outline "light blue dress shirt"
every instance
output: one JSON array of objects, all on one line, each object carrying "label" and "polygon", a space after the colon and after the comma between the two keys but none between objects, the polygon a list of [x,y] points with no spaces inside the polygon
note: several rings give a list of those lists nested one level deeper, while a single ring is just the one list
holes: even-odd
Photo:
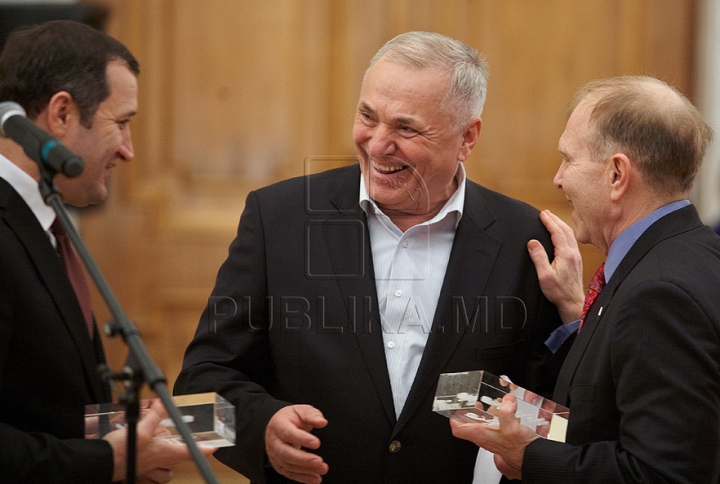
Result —
[{"label": "light blue dress shirt", "polygon": [[646,230],[655,222],[666,215],[680,209],[690,205],[689,200],[681,200],[666,205],[652,212],[627,228],[614,240],[609,249],[604,271],[606,282],[609,281],[621,262],[635,243]]},{"label": "light blue dress shirt", "polygon": [[[627,228],[614,240],[609,249],[607,258],[605,263],[604,272],[605,282],[609,281],[619,265],[631,248],[640,237],[651,225],[664,216],[670,213],[690,205],[689,200],[681,200],[666,205],[652,212]],[[561,326],[554,331],[546,341],[545,344],[551,352],[555,353],[560,347],[566,341],[568,337],[576,332],[579,326],[579,320]]]}]

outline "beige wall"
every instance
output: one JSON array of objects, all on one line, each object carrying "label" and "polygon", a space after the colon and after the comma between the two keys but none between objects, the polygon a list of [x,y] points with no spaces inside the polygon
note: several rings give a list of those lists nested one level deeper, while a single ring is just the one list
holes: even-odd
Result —
[{"label": "beige wall", "polygon": [[698,9],[697,62],[695,81],[698,105],[715,131],[715,138],[707,150],[705,160],[696,183],[693,201],[698,207],[701,216],[706,223],[712,225],[720,223],[720,85],[718,81],[720,77],[720,3],[716,0],[700,0]]},{"label": "beige wall", "polygon": [[[136,161],[114,170],[111,199],[105,206],[82,213],[83,235],[129,316],[137,322],[153,355],[172,383],[234,233],[247,191],[302,172],[308,155],[352,155],[351,125],[361,77],[372,54],[390,37],[407,30],[433,30],[461,39],[484,54],[490,65],[489,91],[480,143],[466,165],[470,178],[541,208],[549,208],[569,220],[569,207],[551,182],[560,160],[555,147],[565,124],[565,108],[575,90],[591,79],[622,74],[652,74],[669,81],[687,93],[692,84],[695,1],[686,0],[105,0],[114,10],[109,32],[126,43],[141,61],[140,113],[132,125],[136,148]],[[593,248],[585,248],[586,279],[603,258]],[[117,368],[125,353],[121,341],[108,342],[111,363]],[[96,296],[96,311],[102,321],[108,315]],[[315,158],[314,166],[329,166],[335,159]]]}]

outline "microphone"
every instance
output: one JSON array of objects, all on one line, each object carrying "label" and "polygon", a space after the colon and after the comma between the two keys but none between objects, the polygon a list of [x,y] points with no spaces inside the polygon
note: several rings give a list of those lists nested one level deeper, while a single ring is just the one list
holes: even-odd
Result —
[{"label": "microphone", "polygon": [[61,173],[68,177],[76,177],[82,172],[84,165],[82,158],[65,146],[60,140],[46,132],[26,117],[26,111],[18,104],[10,101],[0,103],[0,136],[11,139],[21,145],[27,155],[35,161],[56,173]]}]

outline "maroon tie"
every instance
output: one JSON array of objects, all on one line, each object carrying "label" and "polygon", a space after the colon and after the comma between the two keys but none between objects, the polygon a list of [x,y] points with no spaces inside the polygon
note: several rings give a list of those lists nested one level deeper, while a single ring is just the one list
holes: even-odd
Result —
[{"label": "maroon tie", "polygon": [[93,339],[94,331],[94,323],[92,313],[92,308],[90,294],[86,279],[79,259],[75,251],[67,234],[57,218],[51,226],[51,230],[57,241],[57,251],[62,261],[81,307],[89,334],[91,339]]},{"label": "maroon tie", "polygon": [[578,333],[583,325],[590,310],[606,283],[604,275],[604,262],[594,274],[590,282],[588,291],[586,295],[578,329]]}]

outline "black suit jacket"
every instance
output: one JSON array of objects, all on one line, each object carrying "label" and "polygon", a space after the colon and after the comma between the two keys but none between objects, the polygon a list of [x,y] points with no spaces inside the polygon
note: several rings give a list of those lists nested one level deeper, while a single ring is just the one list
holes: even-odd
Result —
[{"label": "black suit jacket", "polygon": [[662,217],[640,237],[623,260],[600,295],[569,353],[560,374],[553,399],[570,406],[567,444],[538,440],[527,446],[523,466],[523,483],[615,483],[636,482],[659,483],[718,483],[720,478],[720,260],[720,238],[700,222],[694,207],[690,206]]},{"label": "black suit jacket", "polygon": [[100,337],[90,340],[79,304],[57,253],[29,207],[8,183],[0,177],[0,481],[31,483],[89,483],[110,482],[113,469],[112,451],[107,441],[84,441],[84,405],[110,401],[109,390],[98,377],[96,367],[104,358]]},{"label": "black suit jacket", "polygon": [[283,182],[249,194],[237,236],[220,271],[208,306],[187,353],[174,390],[178,393],[218,391],[238,407],[238,446],[217,451],[216,457],[256,482],[282,480],[265,466],[264,433],[268,421],[278,409],[290,404],[310,404],[320,409],[330,423],[315,432],[322,442],[318,452],[330,466],[324,482],[346,483],[471,482],[477,446],[452,436],[447,418],[432,412],[432,402],[439,373],[481,369],[505,375],[531,388],[550,390],[555,380],[538,369],[544,341],[560,321],[555,307],[543,298],[525,245],[530,238],[538,238],[549,248],[549,238],[533,208],[468,182],[464,212],[457,231],[434,320],[421,363],[401,415],[396,419],[382,338],[371,251],[365,215],[359,206],[359,168],[355,166]]}]

